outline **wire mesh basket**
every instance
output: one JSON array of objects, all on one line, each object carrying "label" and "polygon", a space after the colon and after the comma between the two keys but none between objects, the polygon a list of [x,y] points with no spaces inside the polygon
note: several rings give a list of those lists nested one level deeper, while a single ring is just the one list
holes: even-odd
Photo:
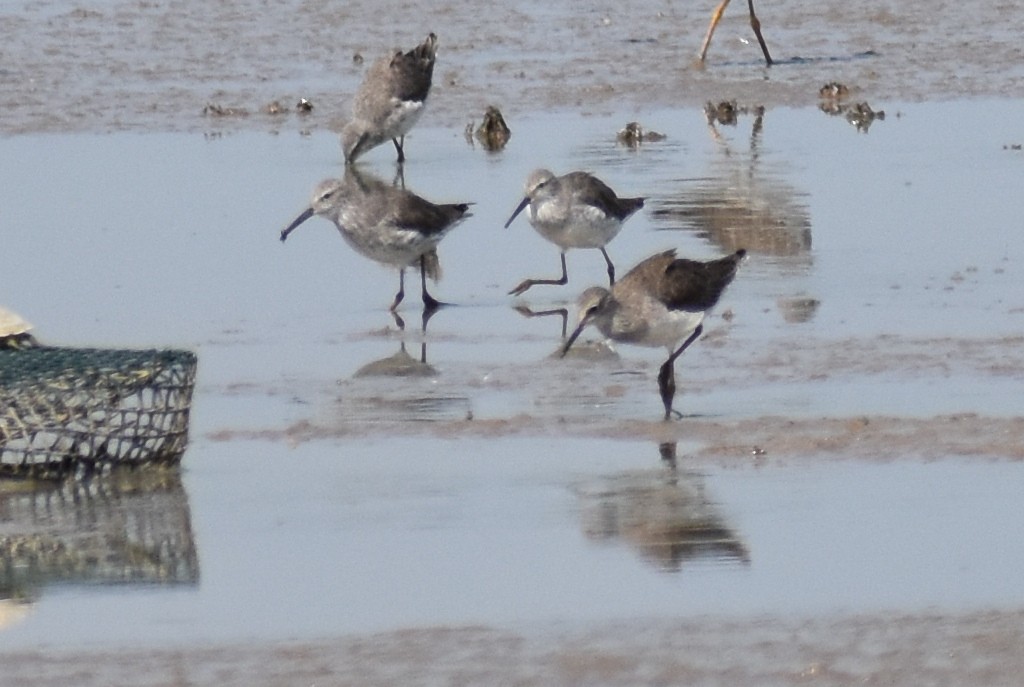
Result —
[{"label": "wire mesh basket", "polygon": [[111,466],[179,462],[185,449],[197,361],[194,353],[181,350],[137,350],[37,347],[0,351],[0,476],[53,477],[95,472]]}]

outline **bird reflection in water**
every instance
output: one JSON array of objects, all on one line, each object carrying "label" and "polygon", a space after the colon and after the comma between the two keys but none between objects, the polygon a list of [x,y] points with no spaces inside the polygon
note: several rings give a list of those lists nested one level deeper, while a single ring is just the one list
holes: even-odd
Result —
[{"label": "bird reflection in water", "polygon": [[[715,105],[709,103],[705,113],[710,134],[723,154],[713,157],[708,174],[697,179],[681,180],[682,192],[673,198],[660,199],[652,213],[654,221],[662,225],[660,229],[693,231],[727,253],[743,247],[754,254],[785,258],[788,263],[800,266],[809,265],[811,260],[811,221],[804,194],[785,181],[777,164],[763,158],[761,146],[765,115],[763,108],[744,108],[731,101]],[[720,126],[735,126],[744,115],[753,117],[747,152],[737,150],[720,130]]]},{"label": "bird reflection in water", "polygon": [[[759,262],[779,270],[784,276],[806,274],[812,267],[812,226],[805,193],[798,190],[785,180],[783,165],[770,150],[763,150],[766,113],[763,107],[746,107],[730,101],[706,105],[705,116],[709,132],[721,154],[711,157],[707,173],[699,178],[680,180],[681,191],[674,196],[653,201],[652,218],[662,231],[691,231],[726,253],[745,248],[753,256],[767,256],[773,260]],[[780,299],[779,307],[786,322],[806,322],[815,315],[818,300],[798,289]],[[750,118],[750,135],[745,149],[736,145],[725,129]]]},{"label": "bird reflection in water", "polygon": [[426,328],[429,317],[425,315],[421,332],[419,358],[412,356],[407,349],[405,331],[405,324],[396,313],[392,313],[399,328],[400,338],[399,350],[391,355],[368,363],[360,367],[354,374],[353,378],[372,377],[432,377],[437,375],[437,370],[427,362],[427,351]]},{"label": "bird reflection in water", "polygon": [[623,540],[647,562],[665,572],[679,572],[685,565],[700,561],[750,564],[750,555],[746,546],[706,494],[700,473],[678,470],[676,458],[676,443],[670,442],[658,445],[663,467],[658,470],[644,470],[611,475],[597,482],[581,485],[582,524],[585,535],[595,541]]}]

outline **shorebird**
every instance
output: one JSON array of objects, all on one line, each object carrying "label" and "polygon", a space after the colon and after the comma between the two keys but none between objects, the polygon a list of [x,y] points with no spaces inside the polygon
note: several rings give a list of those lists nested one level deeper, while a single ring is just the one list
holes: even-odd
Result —
[{"label": "shorebird", "polygon": [[667,347],[670,356],[661,367],[658,378],[660,394],[665,408],[665,420],[670,419],[675,391],[674,361],[703,333],[702,323],[706,313],[716,304],[726,287],[731,283],[747,251],[740,249],[731,255],[707,262],[677,258],[675,250],[669,250],[647,258],[636,266],[609,290],[602,287],[590,287],[579,298],[579,324],[564,345],[560,354],[564,357],[583,330],[593,323],[605,337],[615,341],[651,347]]},{"label": "shorebird", "polygon": [[529,221],[539,234],[560,248],[562,275],[559,279],[526,279],[508,293],[519,296],[534,285],[564,285],[568,282],[565,253],[571,248],[599,248],[606,261],[610,285],[615,283],[614,268],[605,247],[620,231],[624,221],[644,205],[644,198],[619,198],[612,189],[599,179],[586,172],[576,171],[557,177],[547,169],[537,169],[530,174],[525,185],[525,195],[504,226],[508,228],[523,209],[529,206]]},{"label": "shorebird", "polygon": [[[703,64],[714,32],[730,0],[722,0],[714,12],[705,37],[700,50],[699,61]],[[773,61],[769,53],[768,48],[760,30],[760,23],[755,14],[753,4],[753,0],[748,0],[748,5],[750,17],[750,23],[764,55],[768,67],[772,66]]]},{"label": "shorebird", "polygon": [[438,279],[440,270],[436,249],[444,236],[457,224],[470,215],[467,204],[434,204],[408,191],[390,186],[380,180],[348,167],[343,179],[327,179],[316,185],[310,206],[305,210],[280,233],[282,243],[295,228],[314,215],[322,216],[334,223],[347,243],[360,254],[377,262],[399,268],[400,286],[390,309],[393,313],[404,299],[404,274],[407,267],[418,266],[421,273],[422,297],[426,312],[431,313],[441,304],[427,291],[426,278]]},{"label": "shorebird", "polygon": [[341,141],[346,163],[350,164],[367,151],[391,139],[397,151],[399,164],[404,162],[404,137],[422,115],[431,86],[436,54],[437,36],[431,32],[424,42],[406,53],[398,51],[392,57],[379,59],[370,67],[354,98],[352,112],[352,119],[343,129]]}]

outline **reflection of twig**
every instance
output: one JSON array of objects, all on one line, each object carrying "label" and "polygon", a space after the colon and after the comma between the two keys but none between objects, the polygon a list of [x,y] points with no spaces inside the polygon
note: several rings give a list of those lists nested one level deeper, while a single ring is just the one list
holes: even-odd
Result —
[{"label": "reflection of twig", "polygon": [[765,112],[765,107],[760,105],[752,106],[740,106],[734,101],[723,101],[717,104],[708,101],[705,106],[704,110],[708,126],[713,139],[717,142],[728,145],[715,125],[736,126],[740,116],[751,115],[755,117],[751,131],[751,147],[752,157],[756,159],[756,143],[763,128],[763,120]]}]

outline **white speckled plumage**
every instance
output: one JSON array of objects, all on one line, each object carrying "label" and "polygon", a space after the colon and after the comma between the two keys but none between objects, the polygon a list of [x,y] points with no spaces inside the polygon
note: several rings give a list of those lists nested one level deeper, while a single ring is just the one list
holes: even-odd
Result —
[{"label": "white speckled plumage", "polygon": [[349,167],[342,179],[325,179],[315,188],[310,206],[280,233],[283,242],[297,226],[316,214],[333,222],[347,243],[358,253],[376,262],[397,268],[400,273],[400,288],[391,307],[395,310],[404,296],[404,269],[417,265],[423,273],[422,293],[425,306],[434,307],[438,304],[426,290],[425,276],[436,277],[439,269],[436,252],[437,246],[452,228],[470,215],[467,204],[434,204],[408,191],[388,185],[380,180]]},{"label": "white speckled plumage", "polygon": [[564,285],[568,280],[564,254],[572,248],[599,249],[607,262],[610,283],[614,283],[614,267],[604,247],[620,232],[624,221],[643,206],[644,198],[619,198],[614,191],[598,178],[588,173],[579,171],[571,172],[560,177],[545,169],[537,169],[530,174],[525,185],[524,197],[505,225],[506,229],[526,207],[530,223],[540,235],[558,247],[561,252],[562,276],[558,279],[526,279],[509,292],[513,295],[520,295],[533,286],[540,284]]}]

